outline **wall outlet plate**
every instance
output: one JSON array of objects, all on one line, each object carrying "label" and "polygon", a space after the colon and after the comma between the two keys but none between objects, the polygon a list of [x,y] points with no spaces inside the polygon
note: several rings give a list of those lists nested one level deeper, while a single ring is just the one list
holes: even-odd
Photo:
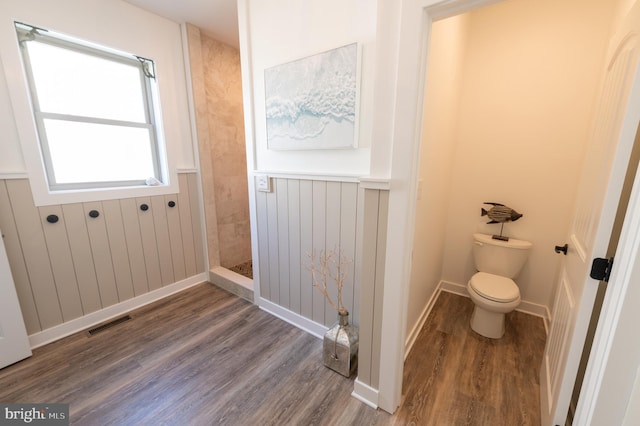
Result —
[{"label": "wall outlet plate", "polygon": [[266,192],[270,192],[272,191],[271,184],[271,178],[267,175],[261,174],[257,174],[259,175],[255,175],[256,183],[256,187],[257,191]]}]

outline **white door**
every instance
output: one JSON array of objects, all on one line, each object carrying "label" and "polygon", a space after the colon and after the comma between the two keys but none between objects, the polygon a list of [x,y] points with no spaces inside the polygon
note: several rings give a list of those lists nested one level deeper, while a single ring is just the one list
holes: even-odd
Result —
[{"label": "white door", "polygon": [[32,355],[29,342],[12,277],[3,241],[0,237],[0,369]]},{"label": "white door", "polygon": [[556,290],[550,329],[545,350],[541,372],[541,399],[542,425],[564,425],[598,285],[597,281],[589,277],[592,259],[596,257],[605,257],[639,118],[635,108],[629,107],[630,94],[638,69],[638,50],[639,42],[637,33],[640,28],[640,2],[636,2],[626,20],[611,41],[607,58],[607,66],[591,139],[579,188],[573,223],[568,238],[569,249],[563,263]]}]

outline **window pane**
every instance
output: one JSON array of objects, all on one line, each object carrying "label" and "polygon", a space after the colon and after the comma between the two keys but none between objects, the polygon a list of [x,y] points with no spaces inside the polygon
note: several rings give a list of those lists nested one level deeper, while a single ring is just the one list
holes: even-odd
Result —
[{"label": "window pane", "polygon": [[36,90],[41,111],[46,112],[138,122],[146,122],[142,82],[139,67],[66,49],[35,41],[27,43]]},{"label": "window pane", "polygon": [[145,128],[136,128],[46,119],[44,121],[55,177],[57,183],[110,182],[132,180],[144,180],[149,177],[155,177],[150,142],[149,130]]}]

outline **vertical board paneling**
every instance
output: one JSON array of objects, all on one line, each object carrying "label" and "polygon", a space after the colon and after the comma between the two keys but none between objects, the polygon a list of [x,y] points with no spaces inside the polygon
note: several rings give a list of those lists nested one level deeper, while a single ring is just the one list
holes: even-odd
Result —
[{"label": "vertical board paneling", "polygon": [[355,241],[355,247],[353,267],[354,286],[353,305],[353,323],[358,326],[360,326],[361,314],[360,306],[361,300],[360,295],[362,291],[363,283],[363,271],[364,231],[364,218],[365,214],[364,205],[364,189],[359,188],[356,184],[357,201],[356,202],[356,218]]},{"label": "vertical board paneling", "polygon": [[111,200],[102,202],[106,228],[110,247],[116,285],[120,302],[134,297],[134,290],[129,255],[120,203],[120,200]]},{"label": "vertical board paneling", "polygon": [[84,313],[87,314],[98,310],[102,308],[102,304],[98,284],[94,261],[87,227],[85,221],[83,205],[75,203],[62,206],[70,248],[74,261],[75,273],[77,278],[80,296]]},{"label": "vertical board paneling", "polygon": [[[136,198],[138,218],[139,222],[147,274],[147,278],[150,292],[151,291],[162,287],[162,280],[160,266],[160,261],[158,253],[154,222],[151,210],[151,199],[148,197]],[[143,204],[149,205],[149,210],[144,211],[139,208]]]},{"label": "vertical board paneling", "polygon": [[199,193],[198,178],[198,174],[189,174],[187,178],[188,183],[187,188],[181,188],[181,192],[188,188],[190,203],[191,222],[192,224],[195,253],[196,269],[197,273],[205,272],[205,262],[204,257],[205,253],[204,248],[204,230],[201,225]]},{"label": "vertical board paneling", "polygon": [[[303,180],[299,182],[300,190],[299,200],[300,220],[300,255],[305,265],[310,263],[308,255],[313,253],[313,188],[312,181],[308,180]],[[307,268],[302,268],[300,276],[300,314],[307,318],[312,318],[313,314],[313,294],[318,291],[313,288],[313,282],[311,274]]]},{"label": "vertical board paneling", "polygon": [[[326,202],[325,249],[327,253],[333,252],[335,263],[330,266],[334,274],[337,274],[340,266],[341,248],[340,244],[341,240],[340,235],[341,205],[341,188],[342,184],[339,182],[327,182],[326,187]],[[324,325],[330,326],[338,321],[337,310],[329,303],[325,303],[325,318]],[[338,306],[338,298],[337,283],[329,277],[327,277],[328,294],[335,305]]]},{"label": "vertical board paneling", "polygon": [[[197,174],[180,174],[181,192],[175,195],[35,207],[28,179],[0,180],[0,223],[12,273],[28,333],[33,334],[143,294],[160,287],[195,275],[204,271],[204,251],[200,219]],[[55,215],[60,219],[53,224],[46,220],[48,215]],[[150,206],[149,211],[143,212],[138,208],[143,202]],[[100,215],[94,219],[87,214],[96,209]],[[170,209],[166,203],[171,199],[179,204]]]},{"label": "vertical board paneling", "polygon": [[149,288],[148,284],[147,273],[145,266],[145,259],[136,203],[135,199],[126,199],[120,200],[120,207],[125,238],[128,251],[128,259],[130,268],[134,294],[137,296],[148,292]]},{"label": "vertical board paneling", "polygon": [[177,197],[177,201],[179,209],[180,225],[182,239],[182,243],[186,277],[190,277],[197,274],[197,270],[195,253],[196,249],[194,243],[194,228],[192,222],[191,208],[190,203],[188,177],[184,174],[179,174],[179,183],[180,191]]},{"label": "vertical board paneling", "polygon": [[[318,259],[322,252],[326,251],[326,204],[327,184],[323,181],[313,181],[312,186],[312,226],[313,250],[316,260],[316,267],[318,264]],[[313,306],[312,320],[321,324],[325,324],[325,300],[323,295],[319,291],[315,290],[312,294],[312,308]]]},{"label": "vertical board paneling", "polygon": [[174,273],[167,219],[167,213],[165,209],[164,196],[155,196],[151,198],[151,211],[153,218],[157,242],[157,249],[159,254],[162,286],[168,285],[175,282]]},{"label": "vertical board paneling", "polygon": [[290,295],[289,309],[294,312],[300,314],[301,310],[301,281],[300,281],[302,265],[301,261],[306,260],[300,249],[301,240],[300,229],[300,181],[296,180],[287,180],[288,206],[287,204],[288,213],[289,261],[290,265],[289,272],[289,283]]},{"label": "vertical board paneling", "polygon": [[22,246],[23,253],[41,326],[45,329],[54,326],[63,322],[62,314],[45,240],[38,211],[33,202],[29,185],[27,180],[10,180],[6,182],[11,205],[13,206],[15,220],[18,233]]},{"label": "vertical board paneling", "polygon": [[358,191],[357,184],[353,183],[342,183],[340,204],[341,208],[340,215],[340,240],[341,254],[345,256],[349,262],[344,269],[346,273],[343,292],[343,301],[345,305],[350,311],[350,321],[357,324],[358,320],[354,306],[354,287],[355,273],[354,262],[357,255],[356,248],[357,207],[358,203],[357,197]]},{"label": "vertical board paneling", "polygon": [[279,277],[278,281],[279,287],[279,302],[281,306],[290,307],[289,275],[290,271],[289,234],[288,194],[288,187],[286,179],[276,179],[276,186],[278,233],[278,251]]},{"label": "vertical board paneling", "polygon": [[557,293],[555,300],[553,318],[549,335],[548,348],[545,353],[545,357],[546,369],[548,373],[550,386],[548,391],[551,397],[556,394],[560,379],[562,375],[559,370],[561,366],[561,360],[565,359],[565,355],[569,342],[568,337],[571,315],[575,315],[574,310],[575,303],[571,285],[565,272],[560,283],[561,289]]},{"label": "vertical board paneling", "polygon": [[[275,192],[267,193],[267,216],[268,238],[268,255],[267,257],[269,265],[269,287],[270,300],[275,303],[280,303],[279,270],[279,247],[278,240],[279,236],[278,221],[278,215],[277,196]],[[278,189],[277,185],[274,184],[274,189]]]},{"label": "vertical board paneling", "polygon": [[[180,211],[181,205],[176,201],[178,200],[177,195],[166,195],[164,198],[164,204],[167,208],[166,212],[169,235],[171,254],[173,263],[174,279],[176,283],[186,278],[186,273],[182,233],[181,228]],[[176,203],[174,207],[169,207],[168,204],[172,201]]]},{"label": "vertical board paneling", "polygon": [[0,181],[0,228],[4,241],[13,278],[25,323],[26,328],[28,335],[42,330],[40,323],[22,250],[16,226],[13,212],[6,185],[4,181]]},{"label": "vertical board paneling", "polygon": [[[346,277],[343,284],[343,304],[350,313],[350,320],[357,324],[359,311],[356,288],[361,278],[357,273],[356,261],[362,264],[357,251],[359,237],[357,232],[364,199],[357,183],[349,182],[278,178],[273,183],[274,193],[256,193],[257,222],[259,251],[261,297],[315,322],[328,326],[337,322],[337,311],[313,285],[313,278],[307,267],[310,263],[309,254],[314,254],[316,267],[319,267],[319,256],[328,251],[335,251],[334,260],[339,262],[340,253],[346,257]],[[332,278],[328,277],[328,292],[337,305],[337,287]],[[378,198],[372,206],[377,216]],[[377,222],[374,221],[373,232],[377,232]],[[370,256],[375,263],[375,251]]]},{"label": "vertical board paneling", "polygon": [[91,210],[96,210],[103,213],[102,202],[93,202],[91,203],[84,203],[83,206],[89,237],[97,278],[99,290],[103,307],[111,306],[119,302],[118,294],[109,242],[103,214],[95,218],[88,217]]},{"label": "vertical board paneling", "polygon": [[269,279],[270,275],[269,254],[268,214],[267,201],[267,194],[263,192],[256,192],[256,199],[257,225],[258,233],[257,237],[258,241],[259,265],[259,274],[260,296],[268,300],[271,300]]},{"label": "vertical board paneling", "polygon": [[381,343],[382,314],[382,310],[384,295],[384,282],[386,251],[387,225],[388,221],[389,191],[380,191],[377,211],[378,215],[376,238],[376,257],[375,259],[376,271],[374,279],[375,283],[373,310],[373,332],[371,356],[371,381],[369,385],[377,389],[379,385]]},{"label": "vertical board paneling", "polygon": [[[38,208],[45,237],[47,252],[48,252],[61,309],[63,321],[68,321],[83,316],[83,310],[78,287],[72,255],[66,229],[66,223],[61,206],[46,206]],[[55,215],[61,219],[55,223],[50,223],[45,219],[50,215]]]},{"label": "vertical board paneling", "polygon": [[359,333],[358,379],[364,383],[371,384],[372,356],[374,325],[375,280],[376,272],[376,243],[378,228],[378,213],[379,191],[364,189],[363,196],[362,251],[361,256],[362,267],[360,301],[361,310],[359,320],[360,324]]}]

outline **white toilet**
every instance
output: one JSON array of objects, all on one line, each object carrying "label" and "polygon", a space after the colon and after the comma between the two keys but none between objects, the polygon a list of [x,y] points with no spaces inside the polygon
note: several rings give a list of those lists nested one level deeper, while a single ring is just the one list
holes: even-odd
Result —
[{"label": "white toilet", "polygon": [[486,234],[474,233],[473,254],[476,268],[479,272],[473,275],[469,281],[467,287],[470,296],[475,305],[470,324],[472,329],[480,335],[490,338],[498,339],[504,335],[505,327],[505,314],[512,311],[518,307],[521,301],[519,289],[513,279],[519,274],[527,259],[532,242],[514,239],[506,241],[497,240]]}]

